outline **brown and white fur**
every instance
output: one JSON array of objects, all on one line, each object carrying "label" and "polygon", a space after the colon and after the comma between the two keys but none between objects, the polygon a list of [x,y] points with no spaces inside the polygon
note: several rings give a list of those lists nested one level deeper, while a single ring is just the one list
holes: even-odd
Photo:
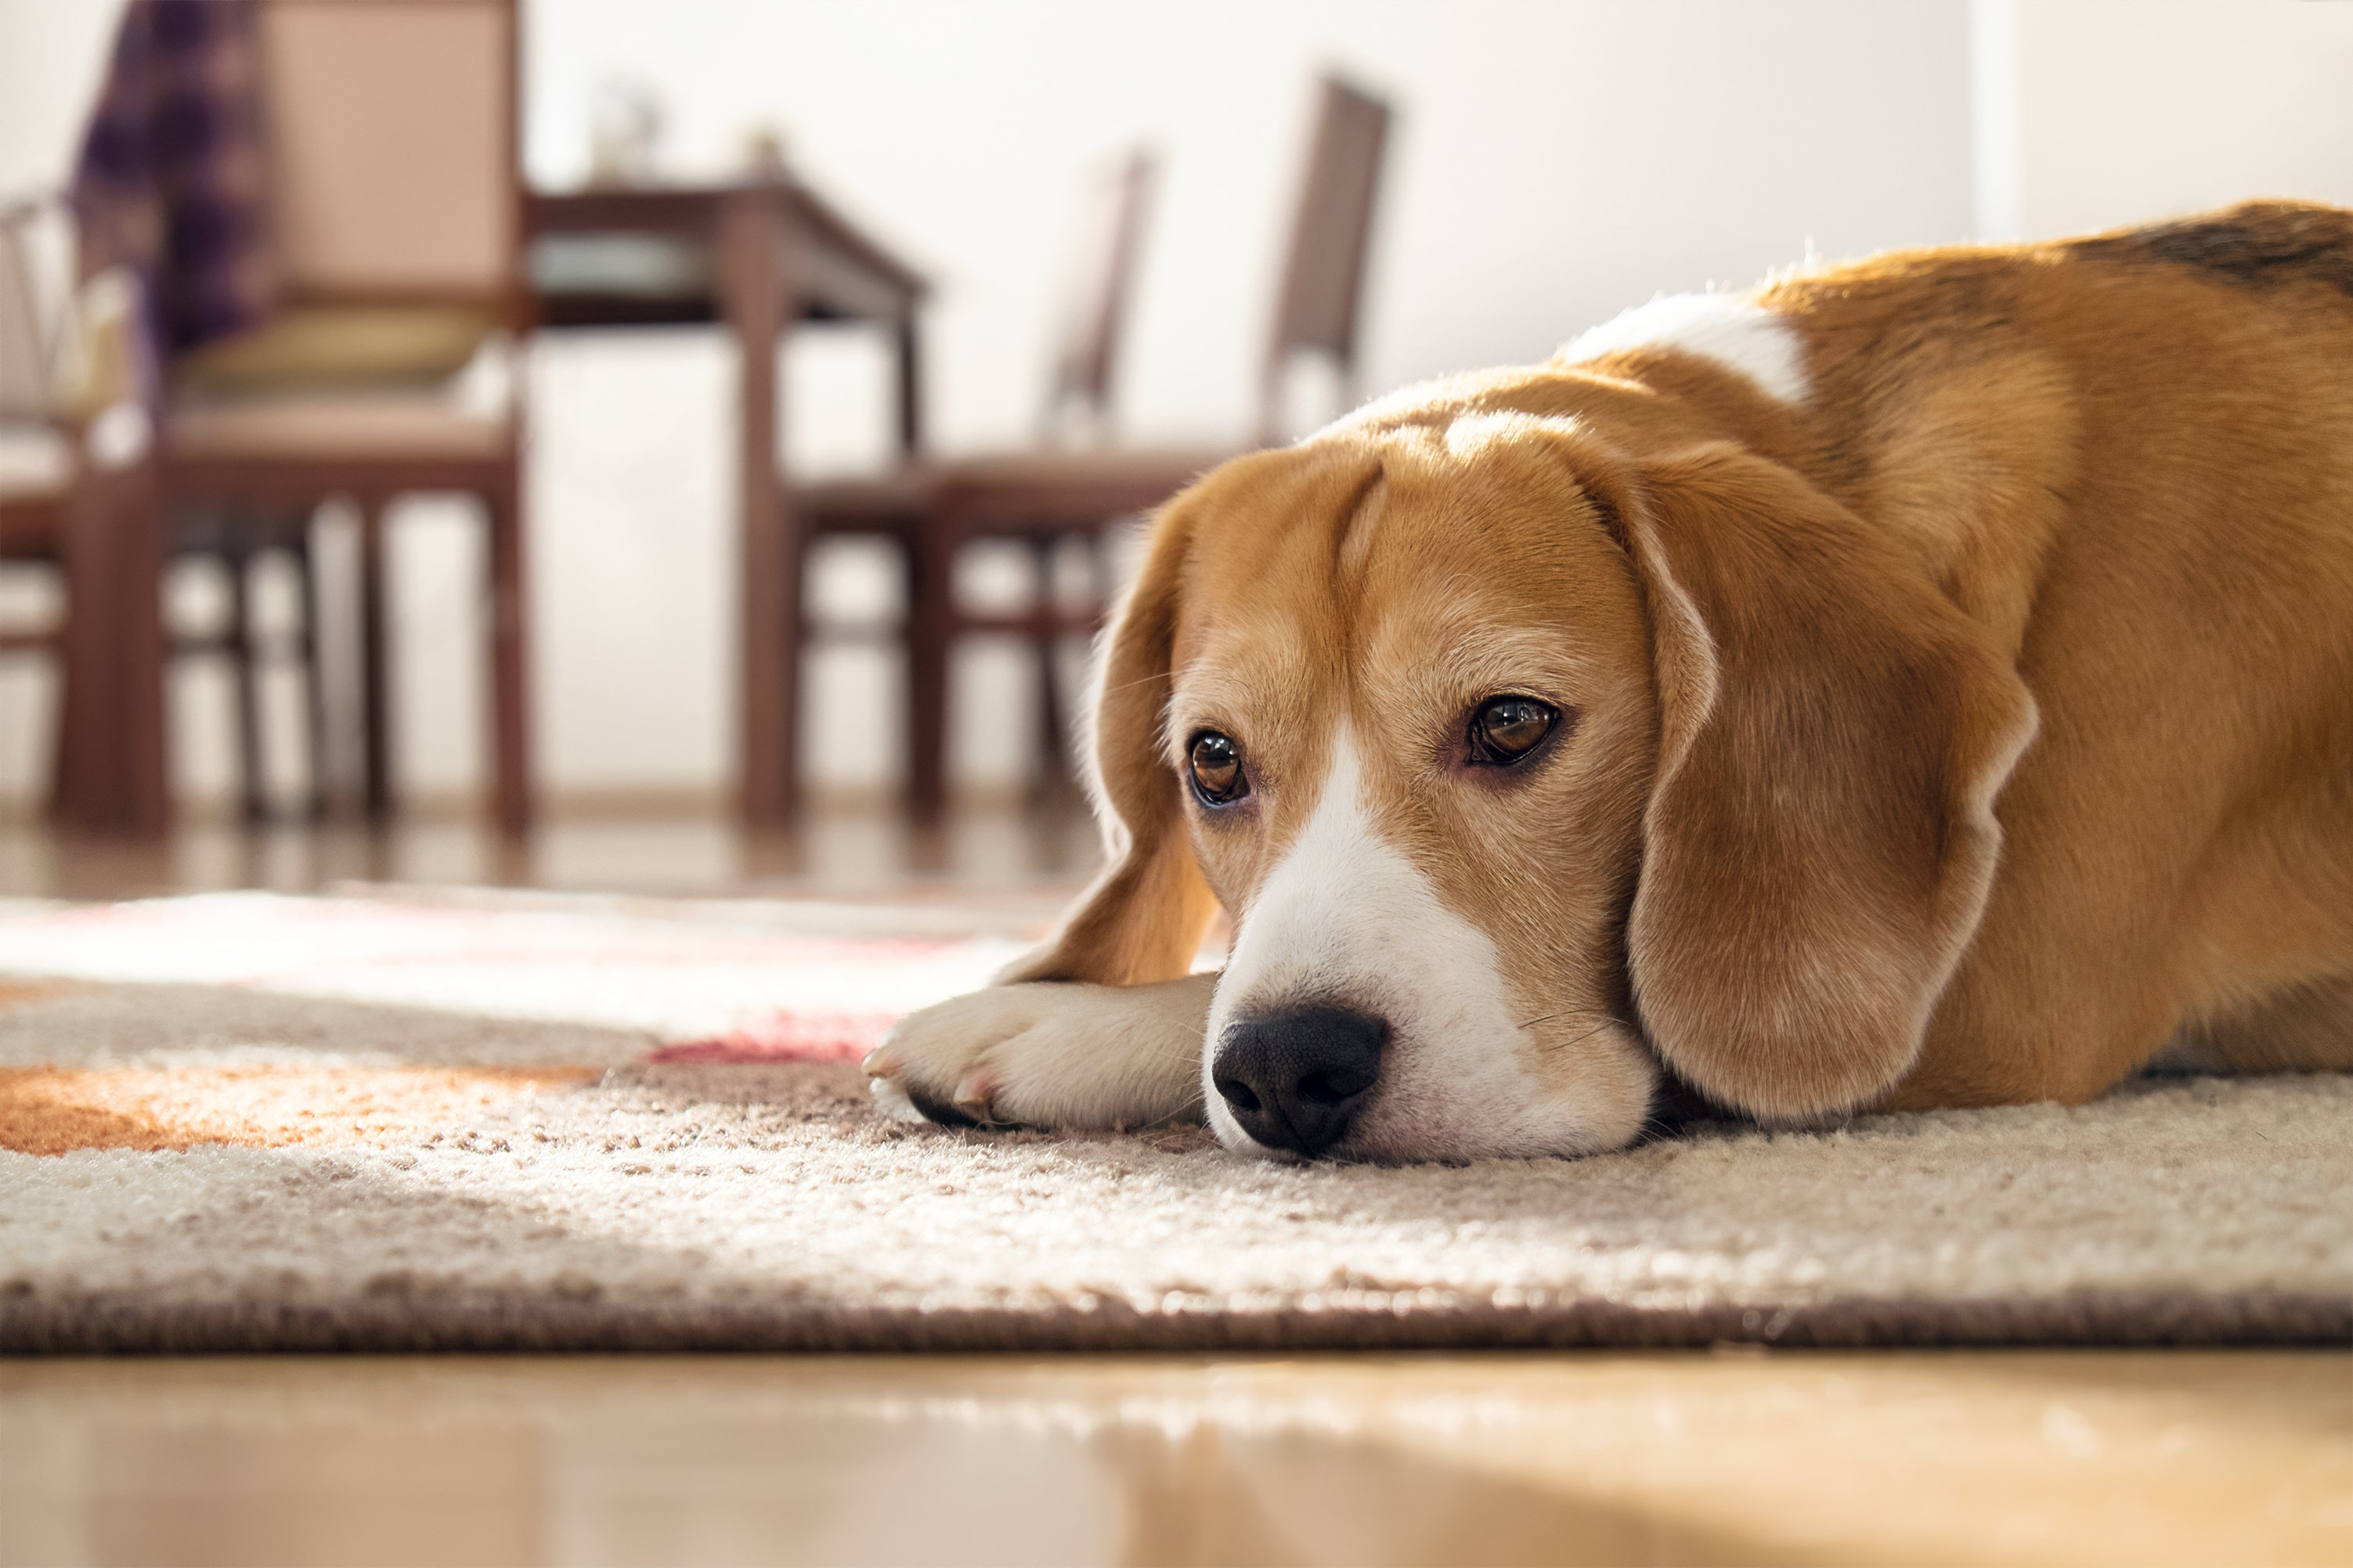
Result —
[{"label": "brown and white fur", "polygon": [[[955,1119],[1082,1129],[1206,1114],[1234,1148],[1388,1161],[1583,1153],[1625,1146],[1670,1092],[1778,1124],[1816,1124],[1858,1111],[2087,1100],[2161,1055],[2236,1071],[2353,1067],[2353,212],[2264,202],[2158,226],[2057,243],[1900,252],[1778,279],[1747,295],[1665,299],[1586,335],[1545,365],[1463,376],[1387,397],[1298,445],[1228,462],[1164,508],[1143,570],[1108,636],[1091,749],[1111,863],[1053,939],[997,986],[910,1017],[868,1062],[881,1100]],[[1254,1138],[1219,1085],[1219,1057],[1308,1009],[1368,1021],[1378,1065],[1329,1139]],[[1465,727],[1499,693],[1547,703],[1559,720],[1525,761],[1482,766]],[[1249,795],[1212,806],[1187,784],[1188,747],[1205,732],[1232,738]],[[1187,973],[1220,904],[1235,926],[1222,973]]]}]

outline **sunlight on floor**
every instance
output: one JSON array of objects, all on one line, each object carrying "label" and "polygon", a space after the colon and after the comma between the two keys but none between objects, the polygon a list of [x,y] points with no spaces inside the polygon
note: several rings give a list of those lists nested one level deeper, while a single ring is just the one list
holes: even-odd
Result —
[{"label": "sunlight on floor", "polygon": [[0,1563],[832,1563],[917,1562],[1124,1563],[2338,1563],[2353,1538],[2353,1434],[2342,1353],[1574,1354],[1251,1360],[830,1357],[279,1359],[0,1363]]}]

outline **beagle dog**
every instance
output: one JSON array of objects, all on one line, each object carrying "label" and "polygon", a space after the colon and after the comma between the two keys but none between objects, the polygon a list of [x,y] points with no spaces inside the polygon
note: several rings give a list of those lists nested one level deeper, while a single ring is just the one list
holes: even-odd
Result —
[{"label": "beagle dog", "polygon": [[[1089,754],[1109,865],[1051,939],[992,988],[911,1016],[866,1062],[880,1103],[947,1121],[1106,1129],[1199,1115],[1245,1153],[1389,1162],[1583,1154],[1628,1145],[1675,1096],[1777,1125],[1814,1126],[1858,1112],[2087,1100],[2154,1060],[2235,1071],[2353,1068],[2353,211],[2269,201],[2064,242],[1898,252],[1778,279],[1748,294],[1665,297],[1585,334],[1544,365],[1466,375],[1389,395],[1297,445],[1227,462],[1162,509],[1144,566],[1104,639]],[[1221,973],[1189,973],[1220,907],[1234,932]]]}]

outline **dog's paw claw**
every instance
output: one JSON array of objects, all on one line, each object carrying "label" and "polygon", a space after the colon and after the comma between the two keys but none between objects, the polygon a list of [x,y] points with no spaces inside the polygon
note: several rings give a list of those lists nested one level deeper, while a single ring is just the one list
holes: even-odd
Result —
[{"label": "dog's paw claw", "polygon": [[902,1086],[893,1079],[877,1077],[870,1082],[870,1091],[874,1110],[879,1118],[887,1121],[921,1124],[928,1120]]},{"label": "dog's paw claw", "polygon": [[958,1109],[985,1121],[994,1120],[991,1102],[997,1088],[994,1075],[985,1068],[976,1068],[964,1074],[955,1086],[952,1100]]}]

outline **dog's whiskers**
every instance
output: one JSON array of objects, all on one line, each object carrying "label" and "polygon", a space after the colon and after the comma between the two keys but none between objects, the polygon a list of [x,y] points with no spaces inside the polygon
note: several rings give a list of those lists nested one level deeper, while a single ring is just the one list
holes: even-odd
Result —
[{"label": "dog's whiskers", "polygon": [[1522,1021],[1514,1026],[1522,1028],[1531,1027],[1560,1018],[1570,1016],[1598,1016],[1611,1022],[1618,1022],[1615,1016],[1603,1010],[1587,1009],[1567,1009]]},{"label": "dog's whiskers", "polygon": [[1618,1022],[1613,1018],[1593,1027],[1573,1039],[1547,1047],[1556,1050],[1567,1050],[1591,1038]]}]

